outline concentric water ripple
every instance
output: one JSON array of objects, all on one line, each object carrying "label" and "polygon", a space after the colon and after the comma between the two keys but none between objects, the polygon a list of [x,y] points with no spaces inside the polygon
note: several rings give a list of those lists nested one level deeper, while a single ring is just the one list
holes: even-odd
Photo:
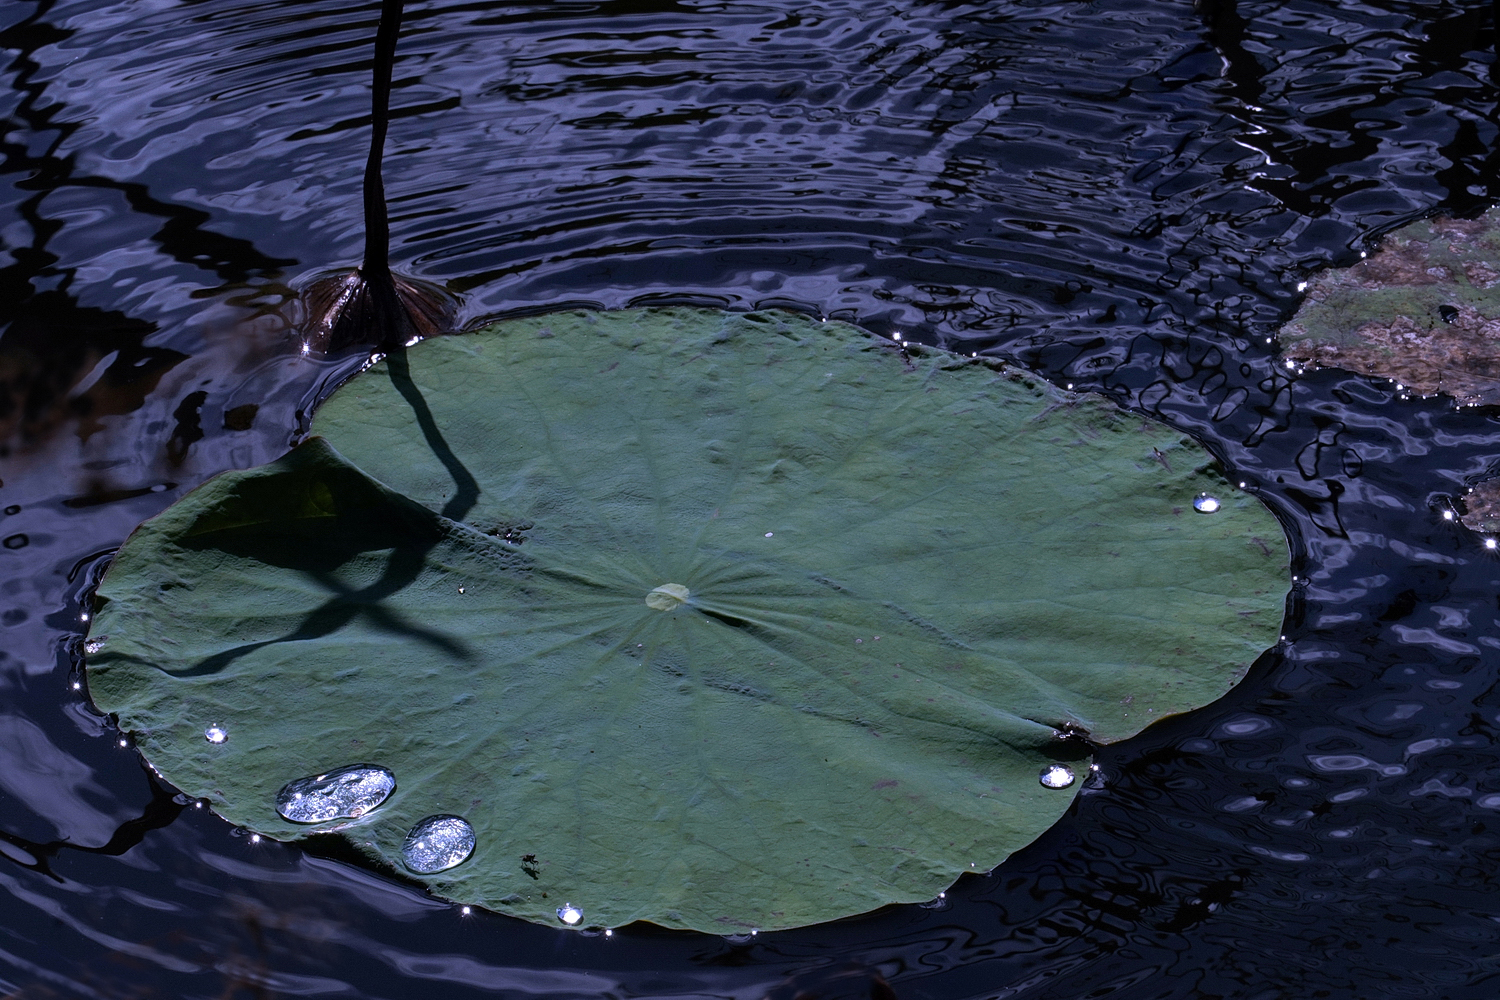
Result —
[{"label": "concentric water ripple", "polygon": [[1354,260],[1367,241],[1427,210],[1474,211],[1498,193],[1490,4],[1378,2],[820,3],[410,1],[398,56],[387,180],[397,265],[465,294],[465,321],[509,311],[681,301],[796,308],[925,341],[1019,358],[1060,383],[1101,390],[1196,433],[1283,517],[1296,546],[1286,639],[1223,701],[1104,751],[1070,818],[991,875],[962,880],[935,908],[905,907],[797,933],[700,938],[618,928],[608,937],[459,912],[328,844],[252,843],[158,782],[88,704],[77,636],[106,556],[135,525],[214,472],[274,459],[302,429],[309,406],[356,358],[300,359],[285,321],[296,281],[358,260],[373,2],[17,0],[0,11],[6,74],[0,317],[0,426],[4,431],[0,678],[1,986],[20,995],[493,994],[774,997],[1491,997],[1499,948],[1490,881],[1500,855],[1496,677],[1500,560],[1442,515],[1473,478],[1500,469],[1500,436],[1492,419],[1344,372],[1279,370],[1269,344],[1307,269]]}]

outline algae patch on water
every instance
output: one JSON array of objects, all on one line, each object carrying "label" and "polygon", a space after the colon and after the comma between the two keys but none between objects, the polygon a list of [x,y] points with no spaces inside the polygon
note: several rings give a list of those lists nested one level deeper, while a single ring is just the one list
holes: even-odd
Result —
[{"label": "algae patch on water", "polygon": [[1500,403],[1500,228],[1500,209],[1475,219],[1459,220],[1436,217],[1422,220],[1389,233],[1375,252],[1350,268],[1328,270],[1311,278],[1303,306],[1280,333],[1285,357],[1391,378],[1416,395],[1448,394],[1464,405]]},{"label": "algae patch on water", "polygon": [[[556,926],[618,925],[635,920],[722,933],[795,926],[934,897],[964,872],[988,870],[1057,822],[1085,783],[1090,748],[1220,697],[1278,635],[1287,587],[1286,543],[1270,511],[1219,476],[1208,453],[1179,431],[989,362],[887,343],[847,325],[778,313],[732,314],[688,308],[531,316],[399,352],[350,381],[319,412],[311,439],[271,466],[221,474],[139,529],[121,550],[99,590],[89,688],[167,779],[235,823],[284,839],[336,830],[368,854],[413,873],[440,895]],[[350,766],[388,771],[388,798],[307,827],[276,810]],[[203,738],[206,724],[234,735],[217,745]]]}]

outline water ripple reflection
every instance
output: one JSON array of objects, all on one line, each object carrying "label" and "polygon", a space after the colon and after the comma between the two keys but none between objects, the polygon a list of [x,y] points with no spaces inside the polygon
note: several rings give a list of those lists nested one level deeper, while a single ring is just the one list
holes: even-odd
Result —
[{"label": "water ripple reflection", "polygon": [[1498,556],[1442,511],[1500,463],[1500,427],[1491,415],[1406,396],[1388,381],[1276,364],[1272,341],[1309,269],[1351,262],[1379,234],[1429,210],[1474,211],[1500,194],[1490,5],[1479,0],[1197,0],[981,3],[411,0],[397,58],[387,174],[395,263],[465,295],[465,320],[568,304],[715,303],[849,318],[879,332],[1019,359],[1060,383],[1101,391],[1196,434],[1283,519],[1294,549],[1285,637],[1224,700],[1107,749],[1067,819],[993,873],[962,878],[937,907],[900,907],[801,931],[721,939],[630,926],[608,936],[534,926],[432,900],[396,871],[370,871],[325,840],[299,848],[244,836],[157,783],[86,700],[81,617],[108,554],[135,525],[216,471],[269,461],[305,430],[308,408],[363,358],[299,358],[285,312],[297,281],[357,260],[373,0],[18,0],[0,10],[8,86],[0,96],[0,428],[4,459],[0,547],[0,991],[24,997],[276,994],[940,998],[1491,997],[1498,950],[1493,878],[1500,851]]}]

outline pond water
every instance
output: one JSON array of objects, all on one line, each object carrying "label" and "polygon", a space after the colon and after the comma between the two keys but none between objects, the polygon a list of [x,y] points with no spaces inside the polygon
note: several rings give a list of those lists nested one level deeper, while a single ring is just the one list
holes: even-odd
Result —
[{"label": "pond water", "polygon": [[899,907],[811,929],[730,939],[627,927],[606,938],[467,911],[351,861],[334,845],[288,846],[238,832],[155,781],[128,740],[89,707],[81,664],[86,594],[129,530],[214,473],[275,459],[359,356],[301,358],[285,318],[292,287],[312,274],[357,262],[375,3],[359,0],[14,0],[0,8],[5,69],[0,288],[0,415],[8,442],[0,469],[0,994],[22,997],[514,996],[1068,998],[1492,997],[1499,988],[1500,765],[1499,556],[1444,512],[1471,479],[1500,467],[1500,426],[1493,416],[1336,370],[1286,370],[1271,343],[1308,271],[1353,262],[1381,233],[1430,211],[1477,212],[1497,195],[1493,29],[1489,2],[1151,0],[883,3],[866,0],[412,0],[400,41],[386,169],[395,265],[463,295],[462,322],[527,311],[682,302],[835,315],[884,334],[1019,360],[1059,383],[1100,391],[1195,434],[1283,518],[1294,548],[1286,637],[1227,698],[1101,753],[1102,778],[1050,833],[991,873],[964,878],[935,905]]}]

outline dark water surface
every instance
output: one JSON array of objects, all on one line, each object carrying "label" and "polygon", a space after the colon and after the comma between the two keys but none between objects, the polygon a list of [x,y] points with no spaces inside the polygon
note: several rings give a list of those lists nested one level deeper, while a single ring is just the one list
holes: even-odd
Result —
[{"label": "dark water surface", "polygon": [[1098,389],[1197,434],[1285,520],[1295,552],[1285,640],[1225,699],[1103,753],[1104,788],[1087,790],[1063,823],[989,875],[963,879],[940,909],[912,906],[746,942],[628,927],[608,939],[471,914],[344,860],[243,836],[172,796],[82,697],[82,599],[129,530],[211,474],[281,455],[312,403],[359,358],[301,359],[285,323],[290,288],[309,274],[355,262],[375,4],[369,0],[6,0],[0,11],[5,70],[0,279],[0,479],[0,995],[19,997],[540,996],[802,998],[1492,998],[1500,994],[1500,605],[1500,559],[1442,511],[1472,478],[1500,468],[1500,422],[1360,376],[1280,368],[1269,341],[1309,269],[1350,262],[1380,233],[1431,211],[1476,212],[1498,195],[1489,2],[964,2],[597,0],[410,2],[398,57],[387,169],[396,265],[464,293],[466,322],[511,311],[674,302],[790,308],[1032,365],[1057,382]]}]

